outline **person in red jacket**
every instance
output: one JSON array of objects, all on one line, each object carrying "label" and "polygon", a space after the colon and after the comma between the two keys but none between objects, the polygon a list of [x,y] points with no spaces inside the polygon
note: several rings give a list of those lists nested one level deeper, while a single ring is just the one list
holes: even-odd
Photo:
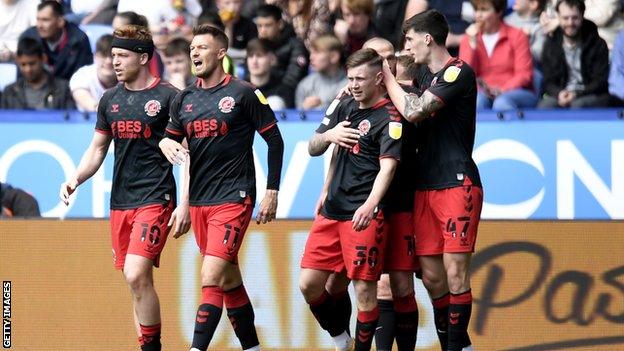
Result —
[{"label": "person in red jacket", "polygon": [[477,76],[477,81],[479,88],[477,103],[477,109],[508,110],[522,108],[533,108],[537,103],[537,97],[533,89],[533,65],[528,38],[521,29],[509,26],[503,22],[502,18],[507,5],[506,0],[471,0],[475,10],[475,23],[468,27],[460,45],[459,57],[473,68]]}]

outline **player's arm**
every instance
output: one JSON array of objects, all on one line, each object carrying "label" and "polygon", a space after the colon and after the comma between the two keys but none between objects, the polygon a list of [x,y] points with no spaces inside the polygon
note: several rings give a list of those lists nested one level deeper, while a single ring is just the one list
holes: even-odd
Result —
[{"label": "player's arm", "polygon": [[380,170],[375,179],[372,190],[364,204],[358,208],[354,214],[352,221],[354,230],[359,231],[367,228],[374,216],[375,210],[385,194],[393,178],[398,162],[395,158],[388,157],[380,158]]},{"label": "player's arm", "polygon": [[69,196],[75,191],[78,186],[95,174],[105,159],[112,138],[111,134],[95,132],[93,137],[91,143],[83,155],[76,171],[73,177],[62,184],[60,190],[60,198],[67,206],[69,203]]},{"label": "player's arm", "polygon": [[430,115],[444,106],[443,101],[427,90],[419,97],[418,95],[404,91],[392,74],[386,62],[384,62],[383,70],[384,74],[384,83],[386,86],[388,94],[391,100],[403,117],[411,123],[415,123],[432,116]]},{"label": "player's arm", "polygon": [[[173,234],[176,239],[189,231],[191,225],[191,221],[189,207],[189,198],[190,176],[190,157],[186,156],[186,159],[183,163],[183,167],[184,171],[183,174],[181,198],[176,208],[173,212],[167,227],[173,227]],[[185,138],[181,145],[188,151],[188,145]]]},{"label": "player's arm", "polygon": [[329,191],[329,188],[333,178],[336,166],[336,162],[337,157],[338,147],[334,147],[331,156],[328,172],[320,195],[314,210],[315,215],[319,214],[325,200]]},{"label": "player's arm", "polygon": [[310,140],[308,146],[308,151],[311,156],[319,156],[325,153],[325,152],[331,143],[350,149],[357,143],[360,136],[357,129],[349,127],[350,123],[349,121],[342,121],[332,128],[322,133],[316,132]]},{"label": "player's arm", "polygon": [[257,224],[269,222],[275,218],[278,200],[278,193],[280,182],[281,172],[283,160],[284,144],[282,136],[276,123],[269,128],[262,131],[261,135],[267,144],[268,148],[267,155],[268,165],[267,186],[264,198],[261,202],[256,219]]}]

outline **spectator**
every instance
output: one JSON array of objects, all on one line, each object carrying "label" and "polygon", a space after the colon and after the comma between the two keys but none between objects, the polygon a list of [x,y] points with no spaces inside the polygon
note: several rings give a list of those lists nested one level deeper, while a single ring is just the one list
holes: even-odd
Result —
[{"label": "spectator", "polygon": [[373,9],[374,7],[373,0],[341,0],[341,4],[342,20],[337,20],[334,29],[335,34],[341,41],[345,47],[344,51],[345,57],[362,48],[365,41],[378,35],[377,31],[373,23]]},{"label": "spectator", "polygon": [[30,27],[36,25],[36,10],[39,0],[0,0],[0,12],[3,16],[0,16],[0,62],[5,62],[13,60],[13,56],[17,48],[17,44],[20,34]]},{"label": "spectator", "polygon": [[373,21],[375,27],[378,31],[380,36],[391,42],[394,47],[398,47],[403,36],[402,27],[403,22],[418,13],[425,11],[428,5],[427,0],[379,0],[374,2]]},{"label": "spectator", "polygon": [[560,27],[554,31],[551,37],[547,37],[543,48],[542,62],[544,73],[544,90],[545,94],[539,105],[541,108],[566,107],[576,108],[606,106],[609,100],[608,89],[609,63],[609,54],[606,42],[599,37],[596,25],[591,21],[584,19],[585,5],[583,0],[559,0],[556,8]]},{"label": "spectator", "polygon": [[39,206],[37,200],[31,195],[21,189],[15,188],[8,184],[0,182],[0,204],[1,206],[0,217],[41,217]]},{"label": "spectator", "polygon": [[48,66],[55,77],[67,80],[82,66],[93,64],[93,56],[87,35],[83,32],[73,23],[66,22],[63,16],[63,12],[62,5],[55,1],[51,0],[45,0],[38,5],[37,10],[37,23],[35,27],[31,27],[22,34],[20,38],[34,38],[42,43],[47,59]]},{"label": "spectator", "polygon": [[71,9],[72,13],[65,16],[66,19],[77,24],[103,24],[110,25],[117,12],[117,0],[92,0],[90,1],[71,1]]},{"label": "spectator", "polygon": [[174,38],[163,51],[164,67],[165,65],[164,78],[171,84],[181,90],[192,84],[196,80],[191,70],[190,49],[190,43],[186,40],[182,38]]},{"label": "spectator", "polygon": [[262,5],[257,12],[256,23],[258,30],[258,38],[269,40],[277,57],[277,65],[278,75],[282,76],[283,83],[294,92],[299,82],[307,75],[308,67],[308,53],[303,43],[297,39],[291,26],[286,24],[282,18],[282,12],[280,8],[274,5]]},{"label": "spectator", "polygon": [[584,18],[593,22],[597,25],[600,37],[604,39],[610,49],[612,49],[617,35],[620,30],[624,29],[624,19],[622,11],[622,6],[619,0],[585,0],[586,11],[584,15]]},{"label": "spectator", "polygon": [[310,74],[301,81],[297,87],[295,100],[296,108],[305,110],[316,109],[326,109],[335,98],[339,91],[347,85],[347,81],[345,72],[342,66],[342,44],[334,35],[324,35],[313,40],[311,46],[310,63],[315,72]]},{"label": "spectator", "polygon": [[621,31],[618,35],[615,41],[614,47],[612,51],[612,59],[610,72],[609,77],[609,90],[610,94],[618,98],[619,100],[624,101],[624,31]]},{"label": "spectator", "polygon": [[292,89],[282,84],[281,79],[272,68],[277,64],[277,59],[275,53],[271,50],[272,44],[265,39],[260,39],[256,38],[249,41],[246,49],[247,57],[247,65],[249,72],[249,81],[261,91],[267,98],[270,107],[274,110],[279,110],[293,107]]},{"label": "spectator", "polygon": [[540,24],[540,16],[545,8],[546,2],[548,0],[516,0],[513,6],[513,12],[504,19],[508,25],[522,29],[529,38],[530,48],[535,67],[540,65],[545,36],[542,26]]},{"label": "spectator", "polygon": [[[256,25],[249,19],[240,14],[242,6],[242,0],[216,0],[216,4],[220,18],[225,28],[225,32],[229,39],[229,48],[240,50],[244,50],[250,40],[258,36]],[[231,55],[233,50],[228,50]],[[244,57],[244,52],[242,52],[242,57]]]},{"label": "spectator", "polygon": [[67,81],[57,78],[45,71],[44,66],[45,57],[44,50],[41,44],[38,40],[26,37],[21,39],[18,43],[16,58],[17,63],[21,76],[16,82],[6,87],[3,93],[0,107],[4,109],[69,109],[75,107],[71,95]]},{"label": "spectator", "polygon": [[464,18],[464,0],[428,0],[429,8],[438,10],[446,17],[449,24],[449,33],[447,37],[446,46],[452,56],[458,56],[460,43],[469,24]]},{"label": "spectator", "polygon": [[117,12],[124,12],[131,11],[142,15],[146,17],[149,23],[149,28],[173,25],[185,24],[190,25],[200,14],[202,10],[198,0],[186,0],[182,1],[162,0],[147,0],[143,1],[131,0],[118,0]]},{"label": "spectator", "polygon": [[308,50],[310,50],[312,41],[324,34],[330,33],[331,29],[330,22],[330,14],[328,0],[289,0],[287,3],[287,16],[292,24],[297,37],[303,42]]},{"label": "spectator", "polygon": [[94,56],[94,64],[82,67],[71,77],[69,84],[72,95],[77,107],[80,111],[95,112],[99,101],[104,92],[117,84],[117,79],[112,65],[111,48],[113,36],[108,34],[99,38],[96,44],[96,52]]},{"label": "spectator", "polygon": [[519,29],[509,26],[503,22],[502,18],[507,5],[505,0],[473,0],[476,22],[469,26],[460,45],[460,58],[466,62],[474,69],[479,87],[477,99],[477,109],[507,110],[521,108],[533,108],[537,103],[537,96],[532,90],[533,65],[527,36]]}]

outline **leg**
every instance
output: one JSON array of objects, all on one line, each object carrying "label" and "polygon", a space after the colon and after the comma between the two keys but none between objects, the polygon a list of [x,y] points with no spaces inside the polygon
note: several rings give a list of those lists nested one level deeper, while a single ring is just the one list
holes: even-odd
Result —
[{"label": "leg", "polygon": [[395,335],[395,316],[394,305],[392,299],[392,293],[390,285],[390,279],[389,274],[383,274],[377,284],[377,296],[380,313],[378,325],[375,334],[375,343],[377,351],[391,351],[393,346]]},{"label": "leg", "polygon": [[503,110],[512,110],[520,108],[534,108],[537,104],[537,98],[535,94],[531,91],[524,89],[517,89],[503,93],[494,99],[494,100],[492,109],[500,111]]},{"label": "leg", "polygon": [[484,94],[482,92],[478,92],[477,97],[477,101],[476,106],[477,110],[487,110],[492,108],[492,100]]},{"label": "leg", "polygon": [[609,100],[609,95],[587,95],[579,97],[572,101],[570,107],[573,108],[578,108],[607,107]]},{"label": "leg", "polygon": [[470,319],[472,306],[472,298],[468,273],[471,255],[470,253],[444,253],[444,262],[446,269],[448,282],[451,294],[450,296],[449,317],[449,345],[448,350],[453,351],[460,351],[465,347],[471,344],[467,331],[468,325]]},{"label": "leg", "polygon": [[379,318],[379,309],[377,303],[377,281],[357,280],[353,280],[356,297],[356,304],[358,309],[357,322],[355,336],[355,351],[367,351],[371,349],[372,341]]},{"label": "leg", "polygon": [[139,328],[141,335],[141,350],[160,350],[161,346],[160,341],[160,311],[159,300],[153,285],[153,263],[150,259],[140,256],[132,254],[127,254],[123,271],[125,279],[131,290],[136,318],[139,324]]},{"label": "leg", "polygon": [[449,297],[449,289],[447,284],[446,273],[443,262],[442,255],[435,255],[431,256],[419,256],[422,272],[422,281],[432,300],[432,304],[434,309],[434,321],[438,337],[442,351],[446,351],[448,347],[448,322],[449,306],[450,302]]},{"label": "leg", "polygon": [[394,308],[396,316],[396,338],[397,346],[399,351],[413,351],[415,347],[419,319],[418,308],[415,297],[413,275],[412,271],[390,271],[390,277],[391,289],[393,294]]},{"label": "leg", "polygon": [[330,275],[325,287],[334,302],[335,308],[335,312],[341,322],[341,324],[348,335],[350,335],[350,321],[352,310],[352,303],[347,289],[351,281],[346,275],[346,272],[343,272]]},{"label": "leg", "polygon": [[557,98],[547,95],[544,95],[538,104],[538,108],[543,109],[549,109],[560,108],[560,107],[558,103]]}]

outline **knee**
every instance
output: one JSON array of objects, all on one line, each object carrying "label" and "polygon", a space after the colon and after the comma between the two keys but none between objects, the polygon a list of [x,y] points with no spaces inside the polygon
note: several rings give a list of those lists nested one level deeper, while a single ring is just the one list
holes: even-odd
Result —
[{"label": "knee", "polygon": [[390,282],[392,294],[393,296],[402,297],[410,295],[414,292],[414,286],[411,272],[394,272],[390,274]]},{"label": "knee", "polygon": [[517,104],[514,100],[507,96],[502,95],[498,97],[494,100],[492,109],[495,110],[512,110],[517,108]]},{"label": "knee", "polygon": [[448,284],[450,292],[455,294],[460,293],[468,289],[469,285],[468,278],[466,270],[460,267],[455,265],[448,268],[447,273]]},{"label": "knee", "polygon": [[377,299],[376,282],[360,281],[354,284],[354,288],[356,295],[358,308],[359,310],[368,311],[374,309],[377,303]]},{"label": "knee", "polygon": [[124,276],[127,283],[131,289],[135,294],[140,292],[146,287],[151,286],[152,282],[149,271],[138,268],[132,267],[124,267]]},{"label": "knee", "polygon": [[324,285],[320,283],[305,277],[300,277],[299,284],[299,288],[306,302],[310,302],[313,301],[323,294],[324,290],[325,290]]},{"label": "knee", "polygon": [[436,274],[432,272],[423,270],[422,279],[423,284],[432,296],[438,296],[443,293],[447,291],[446,281],[446,277],[444,275]]}]

